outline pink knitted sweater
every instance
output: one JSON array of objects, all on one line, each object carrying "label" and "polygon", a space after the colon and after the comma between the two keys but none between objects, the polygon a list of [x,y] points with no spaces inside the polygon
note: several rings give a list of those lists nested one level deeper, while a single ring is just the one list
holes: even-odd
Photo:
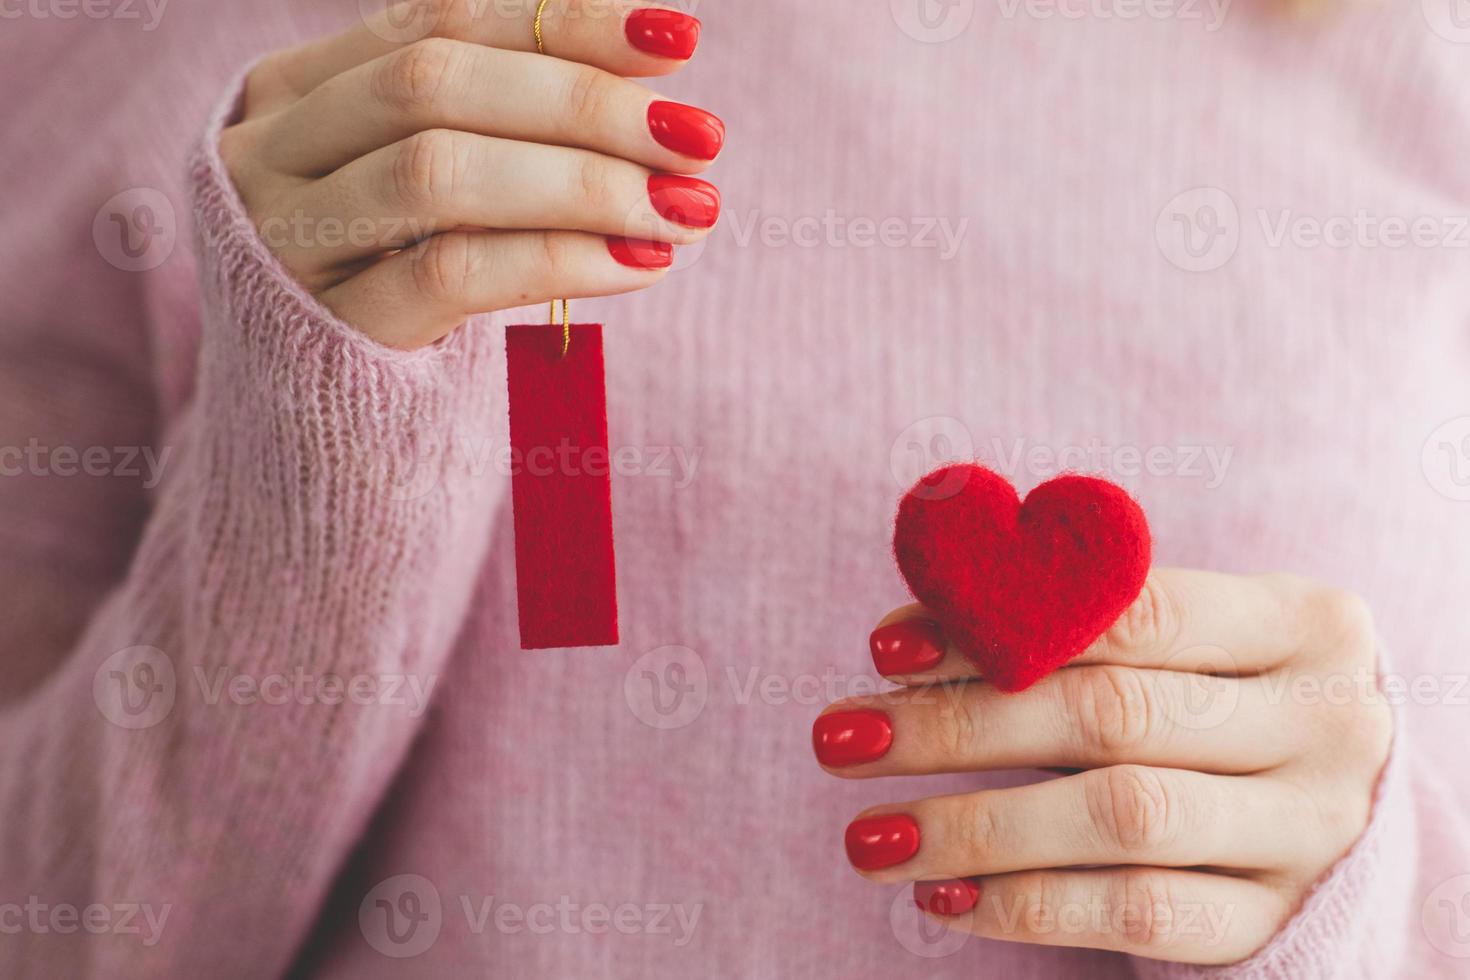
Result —
[{"label": "pink knitted sweater", "polygon": [[[523,653],[516,648],[502,326],[542,310],[477,319],[436,347],[407,355],[377,347],[328,315],[282,273],[253,235],[212,147],[240,70],[257,54],[344,26],[358,14],[350,0],[8,4],[0,28],[0,346],[0,644],[0,973],[43,978],[424,977],[1453,977],[1470,973],[1470,776],[1466,766],[1470,422],[1470,48],[1447,2],[1399,0],[1302,23],[1250,4],[1069,2],[700,5],[705,41],[693,67],[660,90],[723,114],[732,140],[714,172],[727,204],[721,227],[663,286],[638,296],[577,304],[577,318],[606,321],[623,644],[615,649]],[[905,598],[887,549],[896,495],[924,464],[968,452],[1029,487],[1063,466],[1098,471],[1130,487],[1151,517],[1159,563],[1237,571],[1288,569],[1358,590],[1373,602],[1399,696],[1399,735],[1369,829],[1277,938],[1249,962],[1218,971],[919,931],[902,890],[862,882],[842,859],[841,828],[863,806],[1015,777],[838,782],[810,759],[808,727],[823,703],[874,685],[864,639],[877,617]]]}]

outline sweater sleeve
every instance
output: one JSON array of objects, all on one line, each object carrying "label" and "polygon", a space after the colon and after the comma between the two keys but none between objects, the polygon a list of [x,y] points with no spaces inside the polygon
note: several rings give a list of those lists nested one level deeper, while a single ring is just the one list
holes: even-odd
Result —
[{"label": "sweater sleeve", "polygon": [[[1396,732],[1390,754],[1377,783],[1368,826],[1352,848],[1324,873],[1293,916],[1268,944],[1244,962],[1220,967],[1200,967],[1134,957],[1135,974],[1142,980],[1385,980],[1422,976],[1410,965],[1418,958],[1419,912],[1417,873],[1419,847],[1416,795],[1412,787],[1411,758],[1401,712],[1395,709]],[[1469,867],[1470,847],[1462,843],[1458,855],[1442,855],[1456,867]]]},{"label": "sweater sleeve", "polygon": [[419,727],[467,608],[505,484],[475,451],[497,440],[505,425],[503,353],[483,324],[470,323],[433,347],[410,353],[380,347],[323,309],[281,269],[255,234],[216,152],[219,132],[237,103],[238,83],[213,120],[190,164],[204,320],[195,396],[168,439],[174,450],[132,564],[47,683],[0,712],[0,880],[4,886],[9,975],[85,978],[280,976],[300,945],[336,869],[361,833]]}]

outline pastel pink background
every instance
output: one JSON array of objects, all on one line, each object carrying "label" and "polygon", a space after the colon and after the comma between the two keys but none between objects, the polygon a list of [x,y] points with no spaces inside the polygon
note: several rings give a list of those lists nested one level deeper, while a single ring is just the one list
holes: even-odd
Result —
[{"label": "pastel pink background", "polygon": [[[637,448],[648,465],[613,480],[623,643],[614,649],[526,654],[516,649],[508,477],[434,447],[505,445],[501,326],[541,309],[477,319],[437,349],[408,356],[374,348],[284,280],[253,237],[212,154],[189,155],[249,59],[351,23],[354,3],[173,2],[158,22],[20,17],[0,25],[1,445],[172,447],[163,480],[22,474],[0,481],[0,617],[7,669],[0,677],[0,900],[171,905],[159,943],[121,935],[0,934],[7,975],[33,977],[351,976],[1125,977],[1164,969],[1116,955],[969,940],[950,953],[915,939],[903,891],[862,882],[842,859],[841,828],[865,805],[995,782],[991,777],[843,783],[821,774],[809,755],[809,723],[827,700],[872,685],[865,635],[904,595],[887,550],[896,495],[936,449],[971,450],[1028,489],[1049,472],[1000,460],[1015,447],[1163,447],[1159,474],[1101,469],[1136,493],[1152,521],[1159,564],[1312,574],[1371,600],[1393,671],[1430,680],[1438,694],[1399,710],[1400,738],[1370,833],[1266,952],[1224,977],[1463,977],[1470,865],[1465,691],[1470,539],[1463,429],[1439,427],[1470,414],[1470,248],[1272,245],[1280,217],[1454,217],[1470,210],[1470,52],[1434,0],[1342,10],[1305,23],[1242,0],[1216,26],[1206,5],[1130,20],[1105,3],[1079,18],[959,0],[952,40],[924,34],[908,4],[701,3],[705,40],[692,68],[657,88],[722,114],[731,139],[715,169],[726,213],[705,249],[655,291],[577,305],[577,318],[606,322],[612,445]],[[432,707],[209,704],[196,676],[300,671],[433,678]],[[692,933],[474,930],[464,908],[495,904],[674,905],[700,916]],[[113,723],[93,678],[140,665],[154,647],[176,673],[173,707],[136,731]],[[131,188],[126,214],[161,194],[178,222],[149,272],[120,269],[103,204]],[[370,900],[439,895],[438,939],[400,959]],[[1193,263],[1179,236],[1191,221],[1239,236]],[[652,465],[662,446],[698,459],[693,475]],[[864,223],[890,220],[896,244],[863,244]],[[958,236],[953,248],[924,245],[933,218]],[[1229,460],[1217,478],[1190,446]]]}]

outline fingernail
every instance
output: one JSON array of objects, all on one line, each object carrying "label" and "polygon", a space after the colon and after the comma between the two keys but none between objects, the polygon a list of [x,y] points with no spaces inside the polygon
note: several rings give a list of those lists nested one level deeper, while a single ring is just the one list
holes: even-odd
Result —
[{"label": "fingernail", "polygon": [[880,674],[887,676],[916,673],[936,667],[944,657],[946,644],[941,628],[937,623],[924,619],[909,619],[879,627],[870,634],[870,648],[875,666]]},{"label": "fingernail", "polygon": [[715,224],[720,210],[720,196],[713,184],[694,178],[676,175],[651,175],[648,180],[648,192],[652,205],[662,217],[682,225],[695,228],[709,228]]},{"label": "fingernail", "polygon": [[717,117],[701,109],[668,101],[656,101],[649,105],[647,120],[652,135],[660,144],[674,151],[696,159],[711,160],[720,152],[724,137],[724,123]]},{"label": "fingernail", "polygon": [[916,906],[921,910],[945,917],[954,917],[969,911],[977,905],[980,889],[977,883],[968,879],[952,879],[946,880],[914,882],[913,896]]},{"label": "fingernail", "polygon": [[646,269],[662,269],[671,266],[673,258],[673,246],[669,243],[627,238],[623,237],[609,236],[607,240],[607,247],[613,258],[624,266]]},{"label": "fingernail", "polygon": [[919,827],[913,818],[905,814],[890,814],[856,820],[848,826],[845,836],[845,846],[850,861],[857,869],[872,871],[903,863],[916,854],[920,841]]},{"label": "fingernail", "polygon": [[891,723],[886,713],[872,709],[833,712],[817,717],[813,727],[813,747],[819,762],[830,767],[840,767],[874,761],[884,756],[892,744],[893,734]]},{"label": "fingernail", "polygon": [[643,9],[632,12],[625,23],[625,33],[628,40],[635,48],[653,55],[682,60],[692,57],[698,42],[701,24],[696,18],[678,11],[654,9]]}]

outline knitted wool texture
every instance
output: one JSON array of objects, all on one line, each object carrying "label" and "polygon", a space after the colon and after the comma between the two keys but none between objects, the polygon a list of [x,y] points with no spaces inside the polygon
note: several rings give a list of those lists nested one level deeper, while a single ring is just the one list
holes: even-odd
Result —
[{"label": "knitted wool texture", "polygon": [[967,464],[941,468],[920,480],[902,499],[895,524],[894,554],[913,596],[928,607],[985,678],[1004,691],[1021,691],[1080,653],[1125,611],[1140,592],[1149,568],[1151,540],[1143,512],[1124,490],[1102,479],[1066,474],[1035,488],[1022,503],[1010,482],[982,466]]}]

